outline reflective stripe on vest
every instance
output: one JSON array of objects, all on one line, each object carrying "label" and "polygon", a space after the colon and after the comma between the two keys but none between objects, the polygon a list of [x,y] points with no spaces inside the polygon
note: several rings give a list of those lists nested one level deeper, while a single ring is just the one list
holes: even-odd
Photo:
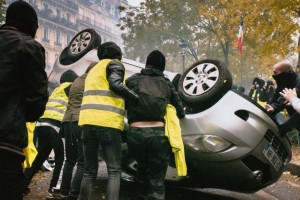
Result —
[{"label": "reflective stripe on vest", "polygon": [[[124,129],[124,125],[125,107],[123,98],[119,96],[109,89],[109,84],[106,78],[106,69],[109,63],[114,60],[108,59],[104,59],[99,61],[88,74],[85,81],[85,86],[79,119],[79,125],[93,125],[114,128],[122,130]],[[113,61],[120,63],[119,61]]]},{"label": "reflective stripe on vest", "polygon": [[66,94],[65,93],[64,89],[68,87],[71,83],[70,82],[66,82],[64,83],[63,83],[55,89],[49,98],[49,99],[46,105],[46,109],[42,117],[40,118],[46,118],[62,121],[64,115],[67,108],[68,100],[68,98]]}]

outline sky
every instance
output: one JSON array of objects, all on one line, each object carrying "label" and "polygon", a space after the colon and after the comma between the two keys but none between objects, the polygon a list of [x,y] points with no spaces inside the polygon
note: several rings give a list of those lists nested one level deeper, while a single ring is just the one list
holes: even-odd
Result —
[{"label": "sky", "polygon": [[135,6],[139,6],[140,2],[144,1],[142,0],[127,0],[130,5]]}]

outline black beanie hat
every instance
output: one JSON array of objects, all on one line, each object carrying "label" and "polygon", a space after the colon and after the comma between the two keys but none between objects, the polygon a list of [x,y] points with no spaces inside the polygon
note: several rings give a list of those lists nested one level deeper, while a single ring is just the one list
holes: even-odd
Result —
[{"label": "black beanie hat", "polygon": [[68,70],[66,71],[62,74],[60,79],[60,83],[68,82],[72,82],[79,76],[72,70]]},{"label": "black beanie hat", "polygon": [[36,32],[38,28],[38,18],[36,13],[33,7],[28,3],[24,1],[20,0],[17,1],[9,5],[6,12],[6,17],[5,26],[12,26],[16,28],[21,32],[26,34],[34,38],[36,34]]},{"label": "black beanie hat", "polygon": [[272,80],[268,80],[267,82],[267,86],[269,86],[273,85],[274,87],[274,84]]},{"label": "black beanie hat", "polygon": [[122,52],[119,46],[113,42],[104,42],[106,43],[102,43],[98,48],[97,55],[99,59],[99,60],[106,59],[116,59],[121,60],[122,58]]},{"label": "black beanie hat", "polygon": [[146,68],[154,68],[159,70],[163,72],[165,69],[165,57],[160,51],[156,50],[152,51],[147,57],[146,62]]}]

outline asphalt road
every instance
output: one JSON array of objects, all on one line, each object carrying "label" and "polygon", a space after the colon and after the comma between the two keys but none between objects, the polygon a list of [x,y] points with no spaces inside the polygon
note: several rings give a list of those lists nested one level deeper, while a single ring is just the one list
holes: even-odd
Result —
[{"label": "asphalt road", "polygon": [[[215,189],[186,188],[177,188],[173,186],[166,184],[166,200],[235,200],[300,200],[300,177],[298,176],[291,175],[290,172],[285,172],[281,178],[274,184],[259,191],[255,193],[249,194],[240,193],[223,190]],[[23,200],[37,200],[46,199],[47,193],[52,172],[41,172],[35,176],[32,182],[31,187],[31,193],[26,196]],[[99,168],[98,177],[93,189],[92,196],[92,200],[100,200],[104,199],[105,194],[106,178],[107,176],[106,171],[106,167],[104,162],[100,162]],[[120,196],[120,200],[135,200],[135,185],[132,183],[122,181],[121,186]]]}]

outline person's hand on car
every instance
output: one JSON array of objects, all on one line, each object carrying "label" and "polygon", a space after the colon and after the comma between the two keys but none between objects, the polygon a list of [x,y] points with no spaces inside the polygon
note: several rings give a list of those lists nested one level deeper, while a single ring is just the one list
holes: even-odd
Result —
[{"label": "person's hand on car", "polygon": [[271,105],[267,104],[265,106],[266,111],[269,112],[273,112],[274,110],[274,109]]}]

